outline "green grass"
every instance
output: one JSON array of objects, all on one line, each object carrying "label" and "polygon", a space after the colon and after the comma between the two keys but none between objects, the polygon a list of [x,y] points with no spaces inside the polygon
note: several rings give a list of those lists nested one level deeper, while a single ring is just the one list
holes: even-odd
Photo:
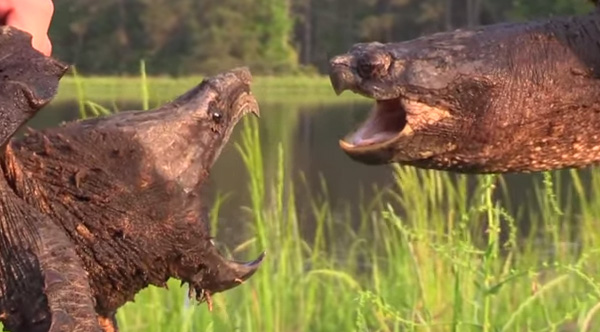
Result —
[{"label": "green grass", "polygon": [[[174,98],[201,82],[202,76],[192,76],[180,78],[164,77],[146,77],[144,69],[142,64],[141,77],[106,77],[96,76],[86,77],[78,74],[74,66],[61,80],[59,91],[55,101],[76,100],[92,100],[99,103],[107,104],[122,100],[139,100],[145,97],[150,101],[149,106],[154,107],[165,100]],[[361,97],[348,93],[341,96],[336,96],[332,88],[328,77],[317,75],[303,76],[254,76],[252,90],[260,102],[291,102],[304,104],[325,103],[341,103]],[[85,96],[80,95],[85,90]],[[142,91],[139,86],[145,87]]]}]

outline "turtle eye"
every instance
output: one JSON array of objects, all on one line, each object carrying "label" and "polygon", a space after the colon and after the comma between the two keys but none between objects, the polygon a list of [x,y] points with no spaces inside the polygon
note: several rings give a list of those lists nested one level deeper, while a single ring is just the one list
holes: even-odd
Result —
[{"label": "turtle eye", "polygon": [[363,78],[380,78],[386,75],[391,62],[390,56],[388,54],[381,52],[375,52],[366,54],[358,59],[357,68],[358,74]]},{"label": "turtle eye", "polygon": [[211,111],[211,117],[214,122],[219,123],[220,123],[223,117],[223,116],[222,112],[215,110],[216,111]]}]

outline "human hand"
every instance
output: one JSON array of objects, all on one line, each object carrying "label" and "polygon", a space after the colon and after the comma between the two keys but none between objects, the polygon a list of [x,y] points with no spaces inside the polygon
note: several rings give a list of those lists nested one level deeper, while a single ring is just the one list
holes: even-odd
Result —
[{"label": "human hand", "polygon": [[12,26],[29,33],[32,35],[32,46],[45,55],[50,56],[52,51],[52,45],[48,35],[48,31],[54,10],[54,6],[52,0],[0,0],[0,24]]}]

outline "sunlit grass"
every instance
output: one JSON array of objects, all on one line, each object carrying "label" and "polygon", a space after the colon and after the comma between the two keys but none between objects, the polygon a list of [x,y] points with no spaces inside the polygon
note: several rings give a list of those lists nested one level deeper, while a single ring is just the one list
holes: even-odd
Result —
[{"label": "sunlit grass", "polygon": [[[109,104],[121,100],[138,100],[149,98],[149,106],[153,107],[177,96],[202,81],[202,76],[190,76],[178,78],[168,77],[146,77],[143,67],[141,77],[118,77],[86,76],[78,73],[74,67],[62,78],[56,101],[73,100],[79,99],[83,90],[85,90],[85,100],[92,100],[98,103]],[[284,101],[298,103],[341,103],[360,98],[352,93],[347,93],[337,97],[332,88],[328,77],[321,75],[297,75],[295,76],[255,76],[253,80],[253,92],[260,102],[277,102]],[[144,87],[141,91],[140,87]]]}]

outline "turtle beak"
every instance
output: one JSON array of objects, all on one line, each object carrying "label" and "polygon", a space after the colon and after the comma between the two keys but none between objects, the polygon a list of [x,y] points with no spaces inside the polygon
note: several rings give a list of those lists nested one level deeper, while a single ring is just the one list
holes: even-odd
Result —
[{"label": "turtle beak", "polygon": [[190,285],[196,293],[196,299],[201,302],[204,300],[209,300],[208,295],[216,293],[226,291],[239,285],[250,278],[259,268],[266,254],[264,251],[255,259],[249,262],[243,262],[228,260],[223,257],[213,245],[211,249],[203,261],[200,271],[189,280]]}]

